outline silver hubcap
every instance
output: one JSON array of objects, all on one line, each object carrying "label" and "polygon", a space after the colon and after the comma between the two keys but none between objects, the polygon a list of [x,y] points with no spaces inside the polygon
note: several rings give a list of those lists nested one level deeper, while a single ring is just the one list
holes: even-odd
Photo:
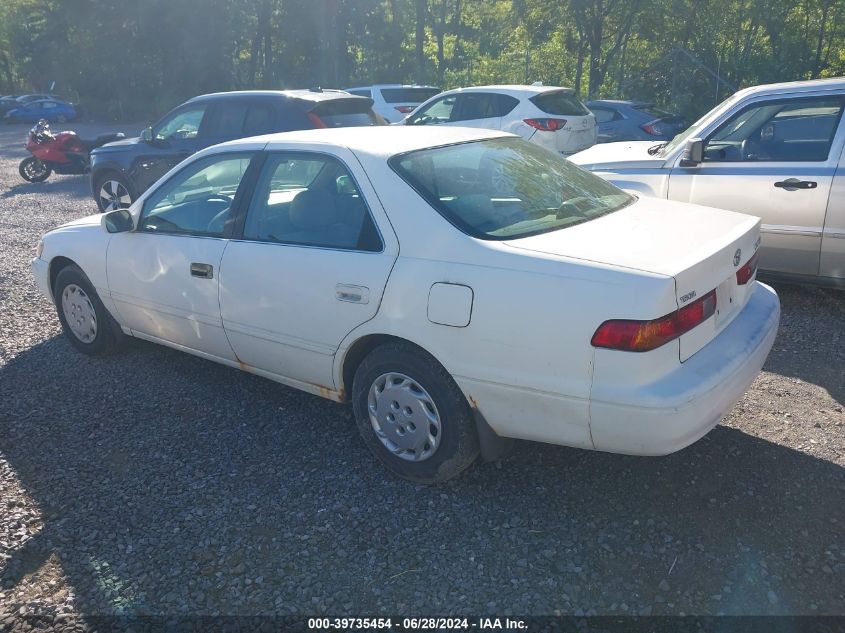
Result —
[{"label": "silver hubcap", "polygon": [[69,284],[62,292],[62,309],[68,325],[73,334],[81,341],[85,343],[90,343],[96,338],[97,330],[97,323],[94,308],[89,298],[82,288],[74,284]]},{"label": "silver hubcap", "polygon": [[46,165],[42,161],[38,160],[34,160],[29,162],[25,165],[24,170],[28,176],[32,178],[36,178],[42,176],[46,171]]},{"label": "silver hubcap", "polygon": [[390,452],[405,460],[419,462],[430,458],[437,450],[442,435],[440,417],[433,399],[426,390],[411,378],[401,373],[386,373],[378,377],[371,386],[368,396],[368,409],[370,421],[377,437]]},{"label": "silver hubcap", "polygon": [[126,187],[116,180],[109,180],[103,183],[99,192],[99,198],[105,211],[111,211],[129,207],[131,203],[131,198]]}]

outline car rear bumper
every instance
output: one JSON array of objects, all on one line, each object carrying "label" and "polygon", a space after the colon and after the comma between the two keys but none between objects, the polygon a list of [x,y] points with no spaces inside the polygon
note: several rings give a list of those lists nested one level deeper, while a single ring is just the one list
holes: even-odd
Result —
[{"label": "car rear bumper", "polygon": [[[741,397],[756,377],[765,362],[776,336],[780,314],[779,300],[774,289],[755,281],[755,287],[746,305],[731,323],[713,340],[670,373],[650,384],[641,385],[635,390],[627,390],[624,398],[611,386],[594,382],[590,405],[590,430],[595,449],[604,451],[638,455],[665,455],[679,450],[691,444],[709,432]],[[606,350],[596,350],[596,368],[602,363],[612,363],[617,352]]]}]

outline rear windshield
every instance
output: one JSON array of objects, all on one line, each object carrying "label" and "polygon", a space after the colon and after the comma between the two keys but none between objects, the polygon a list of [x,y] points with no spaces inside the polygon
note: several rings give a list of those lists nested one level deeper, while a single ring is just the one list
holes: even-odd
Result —
[{"label": "rear windshield", "polygon": [[441,92],[439,88],[415,87],[404,87],[400,88],[384,88],[380,90],[383,98],[386,103],[421,103]]},{"label": "rear windshield", "polygon": [[388,162],[394,171],[442,215],[460,230],[474,237],[491,240],[515,239],[557,230],[583,223],[613,212],[631,203],[634,198],[608,182],[580,168],[558,155],[519,138],[497,138],[409,152],[392,157]]},{"label": "rear windshield", "polygon": [[317,116],[328,128],[381,125],[385,122],[373,112],[371,108],[372,100],[360,98],[346,98],[321,102],[311,109],[311,113]]},{"label": "rear windshield", "polygon": [[591,113],[574,94],[566,91],[558,91],[556,92],[549,92],[538,95],[530,99],[539,109],[546,113],[556,115],[583,116]]}]

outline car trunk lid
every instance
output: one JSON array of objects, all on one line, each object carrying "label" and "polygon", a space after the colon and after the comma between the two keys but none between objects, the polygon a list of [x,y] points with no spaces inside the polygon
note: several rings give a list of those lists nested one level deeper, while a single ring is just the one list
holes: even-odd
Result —
[{"label": "car trunk lid", "polygon": [[[753,279],[744,285],[738,284],[736,273],[754,254],[759,244],[759,217],[693,205],[644,198],[618,211],[594,220],[556,231],[506,242],[510,246],[563,257],[579,259],[673,277],[675,281],[677,307],[681,308],[715,289],[717,293],[716,313],[706,321],[680,337],[680,360],[684,361],[713,339],[736,315],[747,302]],[[619,318],[626,318],[624,306],[619,306]],[[656,313],[653,318],[664,316]]]}]

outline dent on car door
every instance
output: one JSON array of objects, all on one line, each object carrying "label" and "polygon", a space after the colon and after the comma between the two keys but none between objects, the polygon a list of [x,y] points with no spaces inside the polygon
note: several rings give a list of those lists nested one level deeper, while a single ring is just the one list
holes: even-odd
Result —
[{"label": "dent on car door", "polygon": [[226,360],[234,360],[234,355],[223,331],[218,302],[219,264],[231,230],[231,217],[243,194],[237,195],[251,158],[251,153],[240,152],[214,155],[189,164],[163,184],[146,199],[135,231],[114,234],[109,245],[107,259],[109,289],[123,324],[141,336]]},{"label": "dent on car door", "polygon": [[840,124],[843,106],[843,96],[827,95],[770,98],[757,100],[728,114],[705,139],[704,161],[695,167],[681,167],[679,162],[670,174],[669,198],[752,214],[762,218],[760,269],[782,273],[814,276],[818,274],[824,220],[834,172],[842,149],[845,131]]},{"label": "dent on car door", "polygon": [[153,138],[150,142],[139,141],[139,153],[131,169],[131,176],[137,189],[136,195],[144,191],[177,164],[201,148],[207,121],[207,107],[204,103],[184,106],[168,115],[153,128]]},{"label": "dent on car door", "polygon": [[398,253],[398,246],[365,174],[348,167],[356,162],[350,151],[337,156],[304,152],[269,153],[259,176],[243,226],[242,239],[233,239],[223,255],[220,274],[220,302],[223,324],[239,362],[305,387],[335,389],[332,377],[333,356],[347,333],[376,315],[387,279]]}]

